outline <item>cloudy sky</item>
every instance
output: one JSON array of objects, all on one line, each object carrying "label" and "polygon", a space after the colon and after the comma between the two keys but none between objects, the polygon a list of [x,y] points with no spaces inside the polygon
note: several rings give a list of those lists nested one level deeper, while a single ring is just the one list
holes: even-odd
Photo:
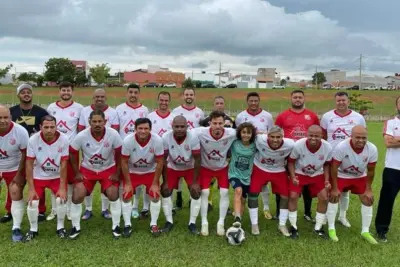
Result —
[{"label": "cloudy sky", "polygon": [[217,72],[221,61],[223,70],[230,70],[235,73],[254,73],[258,67],[276,67],[281,74],[294,77],[311,76],[316,64],[322,70],[337,68],[349,71],[358,71],[360,53],[363,54],[363,69],[366,73],[389,74],[400,71],[400,34],[397,21],[400,1],[394,0],[276,0],[135,0],[1,0],[0,17],[0,67],[13,62],[17,72],[28,71],[43,71],[45,61],[50,57],[66,57],[77,60],[87,60],[89,64],[109,63],[114,71],[146,68],[148,64],[155,64],[181,71],[208,71]]}]

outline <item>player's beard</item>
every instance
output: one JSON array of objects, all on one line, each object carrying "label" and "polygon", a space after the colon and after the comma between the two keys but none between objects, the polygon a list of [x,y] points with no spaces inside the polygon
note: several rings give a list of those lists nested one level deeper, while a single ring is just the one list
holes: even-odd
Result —
[{"label": "player's beard", "polygon": [[304,103],[303,103],[299,105],[294,104],[296,103],[292,103],[292,108],[297,110],[298,108],[298,110],[303,109],[304,105]]},{"label": "player's beard", "polygon": [[194,100],[190,98],[186,98],[188,99],[185,99],[185,103],[188,104],[192,104]]},{"label": "player's beard", "polygon": [[25,99],[25,97],[19,97],[21,103],[26,104],[31,104],[32,102],[32,98],[33,100],[32,96],[31,98],[28,99],[30,100]]},{"label": "player's beard", "polygon": [[64,94],[66,95],[62,95],[61,98],[63,101],[68,101],[72,99],[72,95]]}]

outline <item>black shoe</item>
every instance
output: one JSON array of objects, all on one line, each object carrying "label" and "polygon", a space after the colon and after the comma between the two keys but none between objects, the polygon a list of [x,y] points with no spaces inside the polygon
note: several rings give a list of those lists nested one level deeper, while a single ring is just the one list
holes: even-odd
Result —
[{"label": "black shoe", "polygon": [[28,242],[32,240],[37,236],[38,236],[38,232],[30,231],[24,236],[23,241],[24,242]]},{"label": "black shoe", "polygon": [[213,209],[213,207],[211,203],[208,203],[208,212],[211,212]]},{"label": "black shoe", "polygon": [[165,224],[163,229],[161,229],[161,232],[166,233],[170,232],[171,231],[172,231],[174,224],[170,222],[168,220]]},{"label": "black shoe", "polygon": [[23,241],[23,237],[24,237],[20,229],[17,228],[17,229],[12,230],[12,241],[15,242],[19,242]]},{"label": "black shoe", "polygon": [[387,238],[387,234],[385,233],[377,233],[377,239],[381,242],[386,243],[388,241]]},{"label": "black shoe", "polygon": [[67,233],[65,229],[63,228],[61,229],[60,229],[56,231],[57,235],[60,239],[66,239],[67,237]]},{"label": "black shoe", "polygon": [[176,208],[178,209],[182,209],[183,205],[183,203],[182,192],[177,192],[176,204]]},{"label": "black shoe", "polygon": [[324,239],[328,239],[328,238],[324,230],[322,228],[319,230],[315,230],[315,228],[313,232],[319,237]]},{"label": "black shoe", "polygon": [[241,218],[236,216],[234,220],[233,227],[240,228],[241,226]]},{"label": "black shoe", "polygon": [[148,218],[150,214],[149,211],[150,210],[145,210],[143,209],[140,213],[140,219],[144,220]]},{"label": "black shoe", "polygon": [[8,213],[6,214],[1,218],[0,219],[0,223],[6,223],[12,220],[12,215]]},{"label": "black shoe", "polygon": [[289,230],[290,236],[292,239],[298,239],[299,235],[298,230],[292,226],[291,226]]},{"label": "black shoe", "polygon": [[120,226],[116,226],[112,231],[112,236],[113,234],[114,239],[118,239],[121,235],[121,231]]},{"label": "black shoe", "polygon": [[132,226],[128,225],[129,226],[125,226],[123,230],[122,235],[124,238],[129,238],[131,236],[132,232]]},{"label": "black shoe", "polygon": [[196,224],[192,223],[188,225],[188,228],[191,234],[195,235],[199,235],[200,234],[197,229],[196,226]]},{"label": "black shoe", "polygon": [[46,215],[43,213],[39,213],[38,217],[38,221],[39,223],[42,222],[46,221]]},{"label": "black shoe", "polygon": [[76,229],[76,227],[73,227],[70,232],[69,235],[69,239],[75,240],[79,236],[81,231]]}]

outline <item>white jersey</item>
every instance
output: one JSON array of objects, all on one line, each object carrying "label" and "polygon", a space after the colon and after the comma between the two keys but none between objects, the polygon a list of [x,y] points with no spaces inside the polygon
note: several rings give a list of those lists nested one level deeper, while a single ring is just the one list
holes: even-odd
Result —
[{"label": "white jersey", "polygon": [[182,106],[178,106],[180,107],[175,108],[172,113],[176,116],[181,115],[185,117],[187,121],[189,131],[190,130],[194,128],[200,127],[200,121],[205,119],[204,118],[204,113],[200,108],[196,107],[196,106],[190,109],[188,109]]},{"label": "white jersey", "polygon": [[122,141],[117,131],[109,127],[105,127],[105,131],[103,136],[99,139],[96,139],[92,134],[91,128],[88,128],[78,133],[76,137],[72,142],[70,146],[73,152],[82,151],[82,160],[81,167],[96,172],[100,172],[109,169],[115,165],[115,150],[121,149]]},{"label": "white jersey", "polygon": [[198,138],[200,142],[201,148],[201,166],[206,168],[212,170],[216,171],[224,168],[228,166],[227,158],[227,154],[233,141],[236,140],[236,130],[231,128],[224,128],[224,131],[222,137],[216,140],[211,134],[211,127],[201,127],[193,130],[195,134]]},{"label": "white jersey", "polygon": [[135,133],[129,135],[123,140],[122,151],[122,157],[129,158],[128,162],[129,168],[130,173],[138,174],[142,174],[155,172],[156,168],[156,158],[164,157],[163,141],[157,134],[151,133],[148,140],[144,143],[140,143]]},{"label": "white jersey", "polygon": [[[106,122],[106,126],[108,127],[117,128],[119,127],[119,121],[118,116],[116,110],[108,106],[106,106],[106,107],[103,111],[105,115]],[[91,113],[95,109],[93,105],[89,105],[91,106],[84,107],[82,110],[81,115],[79,121],[79,127],[87,128],[90,127],[89,122],[89,117]]]},{"label": "white jersey", "polygon": [[34,160],[33,178],[39,180],[49,180],[56,179],[60,178],[61,165],[61,161],[67,161],[69,158],[69,142],[68,137],[61,133],[56,130],[56,138],[53,142],[49,143],[45,140],[43,135],[41,131],[40,131],[29,138],[27,150],[27,159]]},{"label": "white jersey", "polygon": [[6,133],[0,135],[0,177],[2,176],[1,173],[6,172],[12,172],[18,170],[21,159],[21,152],[26,151],[28,143],[29,137],[28,133],[25,128],[20,125],[10,121],[10,126]]},{"label": "white jersey", "polygon": [[152,132],[162,137],[167,131],[172,130],[172,122],[175,116],[174,114],[170,112],[164,116],[158,113],[157,109],[156,111],[150,113],[148,116],[152,124]]},{"label": "white jersey", "polygon": [[191,131],[187,131],[186,138],[180,143],[177,142],[173,135],[173,131],[169,131],[163,135],[162,140],[163,138],[164,154],[168,153],[168,157],[167,162],[168,162],[167,167],[172,169],[181,171],[195,168],[194,167],[194,160],[193,155],[200,154],[200,143],[198,137],[194,135]]},{"label": "white jersey", "polygon": [[134,132],[135,128],[135,123],[136,119],[140,118],[144,118],[148,116],[149,112],[148,108],[145,106],[141,104],[136,107],[132,106],[127,103],[123,103],[116,107],[116,111],[118,115],[120,127],[119,132],[122,139],[123,139],[128,135]]},{"label": "white jersey", "polygon": [[60,106],[58,100],[57,102],[50,104],[47,109],[48,113],[56,118],[57,124],[57,130],[67,136],[70,142],[74,139],[78,131],[78,125],[81,114],[83,107],[80,103],[73,102],[69,105],[65,107]]},{"label": "white jersey", "polygon": [[351,136],[351,132],[354,126],[359,125],[366,127],[366,123],[364,117],[360,114],[354,111],[350,110],[348,114],[344,116],[339,115],[335,110],[331,110],[323,115],[321,119],[321,126],[327,133],[327,141],[331,144],[334,149],[337,144]]},{"label": "white jersey", "polygon": [[375,165],[378,159],[378,151],[375,145],[368,141],[365,146],[363,150],[359,153],[355,151],[351,142],[350,138],[339,143],[336,147],[333,152],[333,161],[340,163],[338,170],[338,178],[350,179],[366,177],[367,173],[367,165]]},{"label": "white jersey", "polygon": [[271,148],[268,142],[268,136],[265,134],[258,134],[256,138],[255,143],[257,150],[254,160],[254,165],[266,172],[273,173],[278,173],[286,171],[285,164],[286,166],[286,159],[290,154],[294,146],[295,141],[291,139],[287,138],[283,138],[283,142],[279,148],[275,149]]},{"label": "white jersey", "polygon": [[262,132],[266,133],[273,125],[273,120],[272,115],[268,112],[264,110],[261,109],[257,114],[253,114],[251,113],[247,110],[240,112],[237,116],[235,121],[236,127],[245,122],[247,122],[252,123],[257,130],[257,132]]},{"label": "white jersey", "polygon": [[324,163],[329,163],[332,159],[332,147],[326,140],[321,140],[321,144],[317,151],[311,152],[307,142],[307,138],[302,138],[295,143],[292,151],[289,157],[289,161],[295,161],[295,173],[306,176],[313,177],[320,175],[324,173],[323,169]]},{"label": "white jersey", "polygon": [[[386,153],[385,162],[385,166],[386,168],[390,168],[398,170],[400,170],[400,148],[387,148]],[[384,130],[383,134],[397,138],[400,138],[400,119],[397,117],[394,118],[389,120],[385,122]]]}]

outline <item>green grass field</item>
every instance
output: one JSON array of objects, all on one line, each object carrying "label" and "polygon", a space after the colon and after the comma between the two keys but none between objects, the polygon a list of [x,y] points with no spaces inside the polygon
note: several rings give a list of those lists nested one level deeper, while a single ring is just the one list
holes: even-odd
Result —
[{"label": "green grass field", "polygon": [[[216,236],[216,225],[218,218],[218,193],[214,190],[214,209],[209,215],[210,237],[191,236],[187,230],[189,210],[185,201],[185,207],[174,217],[175,227],[171,233],[162,235],[158,238],[153,238],[149,232],[149,220],[133,220],[134,233],[130,239],[113,240],[111,234],[111,221],[104,220],[100,215],[100,195],[97,187],[95,196],[94,209],[95,217],[88,222],[82,222],[82,233],[78,240],[60,240],[55,236],[56,221],[39,224],[39,237],[30,243],[12,244],[11,239],[11,223],[0,225],[0,266],[7,266],[286,266],[398,266],[399,262],[398,250],[400,239],[400,234],[397,230],[400,226],[399,212],[395,210],[388,243],[372,246],[363,241],[360,236],[361,225],[359,197],[352,195],[348,215],[352,228],[346,229],[337,223],[337,231],[340,241],[335,243],[317,238],[312,232],[313,226],[303,220],[302,202],[299,205],[299,223],[300,239],[296,241],[283,238],[277,231],[277,221],[267,221],[260,216],[259,220],[261,235],[257,237],[251,236],[248,212],[245,213],[243,225],[247,239],[241,247],[230,247],[225,239]],[[383,123],[369,123],[370,140],[378,146],[380,159],[377,168],[374,185],[375,201],[374,216],[378,201],[385,151],[381,132]],[[29,230],[29,224],[25,213],[23,231]],[[227,216],[226,227],[232,223],[233,216]],[[271,206],[274,213],[275,205],[274,197],[271,195]],[[163,225],[165,221],[161,212],[159,224]],[[1,214],[4,214],[4,202],[1,202]],[[2,190],[1,199],[5,199],[5,190]],[[370,231],[375,235],[374,223]],[[186,190],[184,199],[188,201],[188,195]],[[67,220],[66,225],[70,229],[71,225]],[[50,196],[46,200],[50,203]],[[394,208],[398,209],[398,203]]]}]

